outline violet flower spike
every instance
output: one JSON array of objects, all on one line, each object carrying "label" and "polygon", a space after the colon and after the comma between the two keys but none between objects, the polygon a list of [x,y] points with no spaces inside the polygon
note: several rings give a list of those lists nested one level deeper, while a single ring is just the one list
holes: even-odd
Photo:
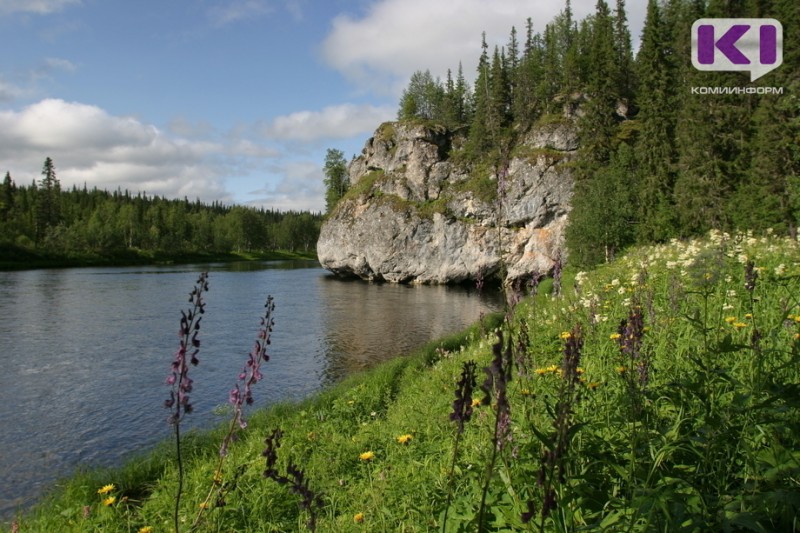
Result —
[{"label": "violet flower spike", "polygon": [[[189,296],[190,307],[185,311],[181,310],[181,314],[179,334],[180,339],[178,348],[171,366],[171,373],[166,380],[166,384],[171,387],[170,396],[164,403],[165,408],[174,409],[169,418],[171,424],[178,424],[184,415],[191,413],[193,408],[188,395],[192,390],[193,381],[188,376],[189,367],[187,361],[195,366],[200,363],[197,357],[201,343],[198,337],[203,312],[204,314],[205,303],[203,299],[203,293],[208,291],[208,273],[204,272],[199,275],[196,283]],[[191,344],[192,350],[187,349]]]},{"label": "violet flower spike", "polygon": [[[242,370],[238,376],[238,381],[229,394],[229,403],[233,405],[234,411],[233,424],[238,425],[240,429],[244,429],[248,426],[243,414],[243,404],[253,405],[254,401],[251,388],[264,377],[260,369],[263,362],[270,361],[267,352],[267,347],[270,343],[270,338],[274,325],[273,315],[275,307],[273,296],[267,296],[264,315],[260,320],[260,326],[254,346],[250,352]],[[235,426],[232,426],[230,431],[223,441],[220,450],[220,455],[224,457],[227,453],[229,444],[235,437]]]}]

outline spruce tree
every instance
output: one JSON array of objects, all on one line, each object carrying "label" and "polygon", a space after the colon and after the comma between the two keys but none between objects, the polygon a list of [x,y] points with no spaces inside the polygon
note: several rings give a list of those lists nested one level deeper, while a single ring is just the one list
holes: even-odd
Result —
[{"label": "spruce tree", "polygon": [[37,242],[41,241],[45,236],[48,230],[58,224],[60,219],[60,184],[57,178],[54,164],[51,158],[47,157],[45,160],[42,171],[43,178],[40,182],[40,186],[37,193],[37,206],[36,229]]},{"label": "spruce tree", "polygon": [[675,147],[674,138],[675,117],[674,113],[675,99],[675,73],[670,59],[671,49],[665,25],[657,0],[649,0],[641,42],[636,64],[639,87],[637,98],[639,109],[637,117],[641,132],[637,144],[637,158],[640,163],[638,173],[640,177],[637,198],[639,206],[637,232],[639,242],[664,241],[673,236],[675,231],[673,188],[674,184]]},{"label": "spruce tree", "polygon": [[479,60],[477,70],[478,74],[474,85],[473,98],[473,113],[467,146],[469,159],[479,160],[494,144],[494,134],[490,126],[491,102],[491,76],[485,31],[482,36],[482,50]]},{"label": "spruce tree", "polygon": [[7,221],[12,215],[15,206],[16,186],[11,177],[10,172],[7,172],[0,188],[0,220]]}]

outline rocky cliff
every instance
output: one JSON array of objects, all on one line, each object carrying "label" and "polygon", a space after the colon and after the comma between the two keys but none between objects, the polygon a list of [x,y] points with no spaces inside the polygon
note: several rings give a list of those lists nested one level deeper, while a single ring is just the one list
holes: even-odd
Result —
[{"label": "rocky cliff", "polygon": [[319,260],[323,267],[339,275],[394,282],[433,283],[454,283],[501,274],[508,281],[550,271],[561,253],[572,188],[571,165],[578,143],[573,116],[557,116],[533,127],[513,150],[506,169],[498,170],[489,166],[458,164],[463,135],[440,128],[410,123],[384,123],[369,140],[361,153],[349,165],[351,188],[323,225],[317,247]]}]

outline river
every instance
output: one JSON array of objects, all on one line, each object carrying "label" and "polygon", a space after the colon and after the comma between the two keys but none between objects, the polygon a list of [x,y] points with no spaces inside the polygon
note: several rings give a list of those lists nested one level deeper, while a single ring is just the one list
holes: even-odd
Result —
[{"label": "river", "polygon": [[264,379],[253,389],[257,406],[304,397],[354,372],[407,352],[432,339],[458,331],[501,305],[501,298],[492,290],[480,295],[465,288],[376,284],[336,279],[310,261],[202,265],[38,270],[0,273],[0,472],[0,522],[32,504],[53,481],[83,467],[119,465],[132,453],[145,451],[172,434],[163,405],[170,388],[164,383],[177,347],[180,310],[188,307],[188,294],[201,270],[210,270],[205,316],[202,321],[199,366],[189,371],[195,385],[191,396],[195,411],[185,419],[183,427],[208,428],[221,422],[213,410],[224,404],[253,344],[268,293],[275,297],[275,327]]}]

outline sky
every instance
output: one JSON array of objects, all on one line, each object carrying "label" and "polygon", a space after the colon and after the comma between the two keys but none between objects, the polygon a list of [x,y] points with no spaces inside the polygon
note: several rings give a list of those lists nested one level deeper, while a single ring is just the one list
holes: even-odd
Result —
[{"label": "sky", "polygon": [[[329,147],[343,151],[347,160],[360,153],[366,141],[383,121],[395,120],[400,96],[414,70],[427,70],[442,78],[461,63],[468,78],[473,78],[484,30],[490,47],[506,45],[513,25],[522,36],[529,16],[537,33],[564,8],[559,0],[0,0],[0,172],[23,186],[40,179],[44,158],[52,157],[61,185],[114,190],[283,210],[324,211],[323,164]],[[644,18],[645,0],[629,0],[627,10],[635,50]],[[593,11],[596,0],[572,0],[574,16],[580,20]]]}]

